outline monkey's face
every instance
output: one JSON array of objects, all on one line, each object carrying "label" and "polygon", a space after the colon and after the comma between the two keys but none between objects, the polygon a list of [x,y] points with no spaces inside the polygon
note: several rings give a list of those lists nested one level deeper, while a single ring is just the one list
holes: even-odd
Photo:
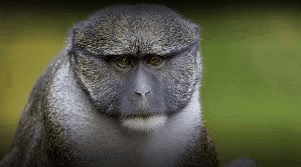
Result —
[{"label": "monkey's face", "polygon": [[100,112],[116,119],[121,122],[123,126],[133,129],[152,129],[164,124],[167,119],[182,110],[190,100],[193,92],[196,91],[196,86],[199,81],[201,69],[199,49],[199,31],[198,26],[166,8],[162,7],[148,9],[140,6],[131,10],[121,7],[113,13],[105,9],[94,15],[86,21],[80,23],[72,29],[71,40],[71,44],[68,51],[72,68],[79,80],[79,84],[87,93],[94,105],[98,108]]}]

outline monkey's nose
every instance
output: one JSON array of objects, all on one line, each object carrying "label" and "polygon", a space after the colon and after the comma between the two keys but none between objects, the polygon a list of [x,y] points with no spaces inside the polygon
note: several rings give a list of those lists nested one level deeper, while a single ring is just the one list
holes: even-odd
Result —
[{"label": "monkey's nose", "polygon": [[147,97],[145,96],[151,92],[150,89],[144,89],[142,90],[137,90],[136,89],[135,94],[142,97]]}]

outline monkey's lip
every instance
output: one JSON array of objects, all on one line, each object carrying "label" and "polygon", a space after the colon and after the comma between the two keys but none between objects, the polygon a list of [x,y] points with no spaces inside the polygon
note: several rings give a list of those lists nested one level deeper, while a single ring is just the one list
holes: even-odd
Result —
[{"label": "monkey's lip", "polygon": [[123,126],[130,129],[137,130],[146,131],[155,129],[165,124],[167,117],[164,115],[152,115],[150,116],[143,117],[139,116],[131,117],[126,117],[121,119],[122,126]]},{"label": "monkey's lip", "polygon": [[154,113],[145,113],[141,114],[140,113],[136,114],[132,114],[126,115],[122,115],[123,120],[124,119],[139,118],[146,119],[152,117],[158,117],[161,115]]}]

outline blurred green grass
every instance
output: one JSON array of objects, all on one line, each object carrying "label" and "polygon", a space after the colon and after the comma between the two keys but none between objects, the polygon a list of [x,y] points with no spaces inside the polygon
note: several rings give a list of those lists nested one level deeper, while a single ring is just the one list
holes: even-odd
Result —
[{"label": "blurred green grass", "polygon": [[[301,13],[291,10],[244,10],[229,10],[211,13],[207,11],[185,11],[187,16],[200,23],[203,27],[202,47],[204,66],[205,70],[203,75],[202,89],[201,93],[205,118],[210,133],[216,144],[222,164],[240,156],[256,158],[262,167],[275,166],[301,166],[301,73]],[[46,69],[48,64],[60,50],[64,48],[68,29],[77,21],[86,18],[89,12],[77,12],[53,13],[49,11],[37,11],[25,10],[16,12],[1,10],[4,15],[0,15],[0,22],[2,26],[0,33],[0,133],[0,158],[2,158],[14,136],[20,114],[24,107],[32,87],[39,75]]]}]

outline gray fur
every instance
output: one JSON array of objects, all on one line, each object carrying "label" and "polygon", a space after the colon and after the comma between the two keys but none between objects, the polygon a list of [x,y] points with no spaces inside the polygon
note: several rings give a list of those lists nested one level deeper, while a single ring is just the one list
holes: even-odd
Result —
[{"label": "gray fur", "polygon": [[[191,21],[166,7],[158,5],[136,5],[134,6],[110,6],[94,14],[84,21],[77,23],[70,31],[68,47],[58,55],[54,62],[50,64],[47,70],[39,79],[34,87],[26,107],[22,115],[12,146],[11,153],[6,156],[0,164],[2,166],[147,166],[200,166],[213,167],[218,166],[217,156],[212,142],[203,124],[199,94],[202,66],[199,48],[200,44],[200,27]],[[160,56],[161,64],[155,66],[145,63],[154,55]],[[118,66],[119,56],[131,60],[132,64],[123,68]]]}]

